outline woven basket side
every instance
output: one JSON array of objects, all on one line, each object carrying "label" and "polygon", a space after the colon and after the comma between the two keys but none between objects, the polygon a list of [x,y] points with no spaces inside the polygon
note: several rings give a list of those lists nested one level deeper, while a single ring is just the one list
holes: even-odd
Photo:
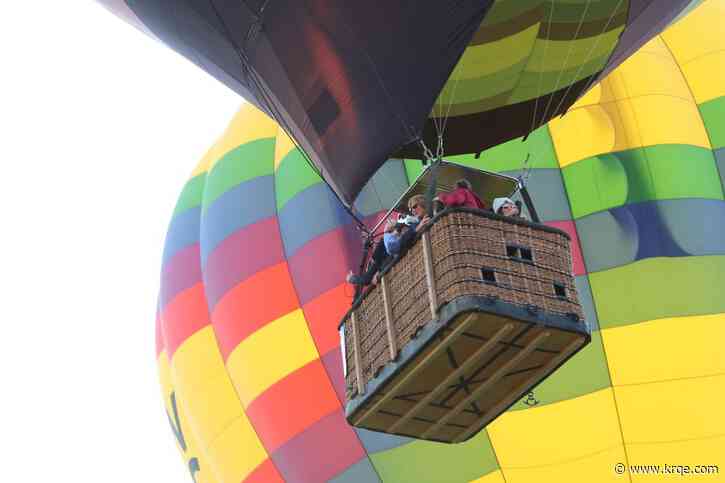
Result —
[{"label": "woven basket side", "polygon": [[[572,273],[572,259],[569,239],[565,235],[530,224],[510,223],[504,220],[468,212],[451,212],[439,217],[429,230],[433,272],[438,307],[463,296],[492,296],[509,303],[558,315],[583,317]],[[403,348],[432,319],[424,258],[423,243],[419,240],[408,251],[385,275],[397,348]],[[360,349],[360,361],[363,386],[368,383],[390,359],[386,317],[381,285],[371,287],[355,311]],[[347,371],[346,378],[349,399],[357,394],[354,346],[351,330],[346,326],[345,335]]]}]

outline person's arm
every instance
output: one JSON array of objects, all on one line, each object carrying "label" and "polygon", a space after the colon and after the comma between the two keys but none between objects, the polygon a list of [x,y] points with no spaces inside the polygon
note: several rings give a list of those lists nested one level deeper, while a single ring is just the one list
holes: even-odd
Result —
[{"label": "person's arm", "polygon": [[430,223],[431,219],[429,216],[424,216],[421,220],[417,225],[415,229],[415,233],[420,231],[426,226]]},{"label": "person's arm", "polygon": [[438,199],[446,206],[459,206],[464,204],[466,200],[462,190],[457,189],[450,193],[442,193],[438,195]]},{"label": "person's arm", "polygon": [[482,201],[482,200],[475,192],[471,191],[470,193],[474,200],[476,205],[479,209],[485,210],[488,209],[486,203]]}]

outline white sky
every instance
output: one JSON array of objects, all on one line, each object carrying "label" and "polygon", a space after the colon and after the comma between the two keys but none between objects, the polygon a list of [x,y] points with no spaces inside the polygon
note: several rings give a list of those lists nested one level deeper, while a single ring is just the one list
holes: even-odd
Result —
[{"label": "white sky", "polygon": [[226,126],[241,102],[235,94],[165,47],[148,38],[89,0],[11,3],[0,16],[0,153],[2,160],[0,199],[2,231],[0,238],[0,382],[0,446],[2,482],[72,481],[77,482],[190,482],[163,410],[155,363],[154,317],[164,236],[176,198],[193,167]]}]

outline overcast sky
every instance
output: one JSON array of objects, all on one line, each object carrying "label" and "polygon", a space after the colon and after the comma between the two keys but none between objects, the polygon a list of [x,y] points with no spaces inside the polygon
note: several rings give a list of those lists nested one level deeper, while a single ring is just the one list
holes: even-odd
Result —
[{"label": "overcast sky", "polygon": [[164,236],[176,198],[193,167],[226,126],[241,102],[235,94],[165,47],[139,33],[90,0],[17,2],[5,6],[0,22],[0,142],[2,161],[0,200],[3,230],[0,239],[0,376],[0,428],[1,482],[73,481],[78,482],[190,482],[165,417],[158,384],[154,348],[154,317]]}]

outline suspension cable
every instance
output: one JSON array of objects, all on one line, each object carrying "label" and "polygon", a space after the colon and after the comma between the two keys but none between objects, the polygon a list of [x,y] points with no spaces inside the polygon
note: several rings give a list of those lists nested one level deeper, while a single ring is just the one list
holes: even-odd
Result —
[{"label": "suspension cable", "polygon": [[[553,93],[557,91],[562,75],[568,64],[569,59],[573,50],[574,45],[577,39],[592,0],[587,0],[587,2],[578,23],[576,30],[574,34],[574,38],[570,41],[566,56],[557,76],[557,78],[554,87],[551,91],[548,101],[543,113],[541,122],[543,123],[546,118],[546,115],[554,97]],[[569,84],[570,87],[573,80]],[[576,79],[576,74],[573,79]],[[580,67],[585,64],[581,64]]]},{"label": "suspension cable", "polygon": [[[234,40],[228,27],[221,14],[217,8],[214,0],[208,0],[219,22],[224,30],[223,35],[231,44],[240,61],[247,78],[253,82],[255,88],[260,95],[258,98],[281,126],[287,134],[297,149],[302,155],[307,164],[321,179],[328,187],[341,204],[345,210],[352,218],[356,223],[358,229],[367,234],[368,230],[366,225],[340,197],[320,171],[314,164],[305,150],[300,147],[300,143],[295,137],[289,126],[272,100],[263,83],[259,78],[249,59],[246,55]],[[270,0],[266,0],[259,14],[263,14]],[[261,22],[262,18],[258,16],[258,21]]]},{"label": "suspension cable", "polygon": [[[537,83],[536,95],[533,113],[531,126],[528,132],[532,132],[536,126],[536,117],[538,105],[539,100],[541,96],[538,95],[541,89],[541,83],[543,76],[543,69],[540,69],[539,75]],[[547,28],[550,29],[553,16],[554,9],[556,4],[555,0],[551,1],[550,13],[549,18],[547,24]],[[543,66],[545,63],[549,42],[545,42],[543,52],[541,64]]]},{"label": "suspension cable", "polygon": [[[441,146],[440,148],[443,152],[442,142],[443,144],[443,136],[445,132],[452,107],[456,98],[457,88],[460,82],[460,76],[458,76],[453,82],[452,92],[451,93],[448,104],[443,120],[439,137]],[[452,77],[456,75],[455,68],[451,76]]]},{"label": "suspension cable", "polygon": [[426,164],[431,161],[435,159],[435,155],[433,153],[422,138],[421,137],[418,141],[421,146],[425,160],[424,158],[424,164]]},{"label": "suspension cable", "polygon": [[[585,59],[580,65],[573,79],[578,78],[584,66],[601,41],[604,33],[606,32],[611,22],[616,15],[623,0],[618,0],[617,4],[610,15],[602,31],[597,38],[596,42],[592,46]],[[574,83],[572,81],[553,112],[555,113],[559,111]],[[589,89],[596,79],[596,74],[593,74],[587,82],[583,89],[580,90],[580,94],[584,93]]]},{"label": "suspension cable", "polygon": [[522,172],[518,178],[521,183],[525,185],[528,181],[532,168],[532,164],[529,164],[530,152],[528,152],[526,157],[522,166]]}]

